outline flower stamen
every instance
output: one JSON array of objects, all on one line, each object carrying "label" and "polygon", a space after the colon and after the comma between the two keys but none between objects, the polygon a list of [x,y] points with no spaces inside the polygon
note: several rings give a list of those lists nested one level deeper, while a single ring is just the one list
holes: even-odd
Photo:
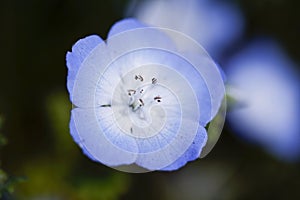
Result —
[{"label": "flower stamen", "polygon": [[[156,102],[160,103],[162,98],[158,95],[154,97],[150,94],[146,94],[147,92],[152,93],[154,88],[159,87],[159,85],[156,85],[157,81],[158,80],[154,77],[153,76],[150,83],[146,85],[137,87],[138,88],[126,90],[128,91],[129,100],[128,104],[129,108],[132,108],[130,110],[138,115],[139,119],[145,120],[147,115],[148,109],[149,108]],[[135,75],[134,78],[136,80],[143,81],[145,80],[143,76],[141,75]],[[148,98],[154,99],[154,101],[149,99]]]},{"label": "flower stamen", "polygon": [[142,99],[139,99],[140,103],[141,101],[141,106],[144,106],[144,103]]},{"label": "flower stamen", "polygon": [[101,107],[111,107],[111,105],[109,104],[105,104],[103,105],[99,106]]},{"label": "flower stamen", "polygon": [[162,99],[160,96],[156,96],[155,98],[154,96],[154,100],[158,101],[156,102],[161,102],[161,98]]},{"label": "flower stamen", "polygon": [[156,78],[152,78],[152,84],[156,84],[157,83],[157,79]]},{"label": "flower stamen", "polygon": [[136,90],[131,89],[129,90],[128,91],[128,95],[131,96],[136,93]]},{"label": "flower stamen", "polygon": [[140,75],[135,75],[135,80],[141,80],[139,81],[143,82],[144,78]]}]

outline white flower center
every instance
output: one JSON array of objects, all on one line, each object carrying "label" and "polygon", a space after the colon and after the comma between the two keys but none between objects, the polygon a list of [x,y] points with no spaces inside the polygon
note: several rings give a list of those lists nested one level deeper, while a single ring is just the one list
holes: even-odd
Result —
[{"label": "white flower center", "polygon": [[[146,99],[146,102],[151,104],[155,102],[156,102],[160,103],[162,98],[158,95],[151,98],[151,95],[144,95],[148,93],[146,92],[151,92],[151,90],[153,90],[157,82],[157,80],[156,78],[152,78],[152,85],[146,84],[148,85],[135,89],[128,89],[129,103],[129,107],[131,107],[134,112],[140,109],[141,111],[145,104],[143,99]],[[144,79],[141,75],[140,75],[135,75],[135,80],[140,80],[142,83]]]},{"label": "white flower center", "polygon": [[160,84],[158,80],[154,77],[149,76],[140,74],[133,74],[133,71],[127,74],[120,83],[115,90],[116,99],[121,99],[121,102],[117,101],[113,101],[112,109],[114,110],[114,114],[118,125],[122,130],[131,135],[138,137],[149,137],[154,135],[160,132],[163,127],[166,120],[166,113],[162,107],[164,104],[163,100],[163,96],[167,95],[169,100],[172,99],[177,103],[175,95],[170,92],[167,88]]},{"label": "white flower center", "polygon": [[[114,132],[121,135],[125,134],[132,137],[139,138],[150,138],[156,136],[162,142],[161,146],[166,141],[171,141],[181,131],[180,127],[183,120],[189,120],[197,122],[199,117],[198,106],[195,96],[188,83],[177,71],[165,66],[158,64],[150,64],[137,67],[124,66],[124,62],[120,65],[116,62],[109,68],[104,73],[98,83],[98,87],[96,93],[96,104],[102,107],[109,107],[101,109],[105,112],[97,116],[103,130]],[[197,129],[198,123],[195,123],[195,127],[191,127]]]}]

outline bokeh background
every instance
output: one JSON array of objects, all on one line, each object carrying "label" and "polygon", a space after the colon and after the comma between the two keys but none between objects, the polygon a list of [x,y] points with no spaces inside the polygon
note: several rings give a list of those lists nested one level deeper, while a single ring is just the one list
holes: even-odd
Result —
[{"label": "bokeh background", "polygon": [[[0,133],[8,140],[1,148],[0,192],[4,191],[1,199],[70,199],[74,200],[113,199],[201,199],[205,200],[216,199],[300,199],[300,164],[296,161],[290,162],[284,161],[268,153],[261,147],[245,141],[236,135],[227,122],[219,141],[211,153],[203,159],[190,163],[186,167],[174,172],[156,172],[141,174],[129,174],[120,172],[90,160],[85,156],[71,138],[68,127],[71,106],[66,88],[67,69],[65,65],[65,54],[79,38],[92,34],[97,34],[105,38],[112,24],[126,16],[129,1],[123,0],[42,0],[9,0],[0,2],[0,16],[1,24],[0,39],[1,43],[0,54],[1,59],[0,72],[0,108],[1,122]],[[238,41],[224,56],[230,55],[234,51],[238,51],[240,46],[255,35],[268,35],[276,39],[295,63],[300,63],[300,23],[299,0],[254,0],[250,1],[236,0],[231,2],[240,7],[245,19],[244,39]],[[10,193],[12,186],[6,191],[7,181],[16,177],[25,177],[13,185],[14,191]]]}]

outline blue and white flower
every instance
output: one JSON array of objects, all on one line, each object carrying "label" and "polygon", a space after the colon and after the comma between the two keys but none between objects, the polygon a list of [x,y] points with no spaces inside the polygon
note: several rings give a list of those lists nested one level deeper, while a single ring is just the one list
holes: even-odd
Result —
[{"label": "blue and white flower", "polygon": [[[93,160],[118,169],[131,172],[140,172],[136,169],[155,170],[174,170],[199,157],[208,137],[205,127],[216,115],[219,110],[224,94],[224,85],[217,66],[201,46],[183,34],[171,30],[149,27],[133,19],[126,19],[115,24],[110,31],[106,42],[94,34],[78,41],[67,54],[67,62],[68,72],[67,85],[71,101],[74,107],[71,113],[70,130],[75,141],[87,156]],[[189,49],[179,46],[178,40],[188,44]]]},{"label": "blue and white flower", "polygon": [[132,15],[143,22],[156,26],[176,30],[188,35],[201,44],[209,53],[214,58],[218,58],[226,48],[232,45],[232,43],[241,37],[244,29],[244,21],[242,13],[236,5],[229,1],[209,0],[162,0],[140,1],[135,1],[133,0],[128,9],[128,15]]},{"label": "blue and white flower", "polygon": [[285,53],[275,42],[270,39],[257,39],[240,52],[229,61],[227,70],[229,86],[228,93],[238,101],[238,107],[232,111],[228,113],[228,119],[238,133],[245,138],[264,147],[267,151],[280,158],[286,160],[294,160],[299,158],[300,154],[300,128],[299,124],[300,110],[299,102],[300,100],[300,85],[299,76],[295,70],[295,66]]}]

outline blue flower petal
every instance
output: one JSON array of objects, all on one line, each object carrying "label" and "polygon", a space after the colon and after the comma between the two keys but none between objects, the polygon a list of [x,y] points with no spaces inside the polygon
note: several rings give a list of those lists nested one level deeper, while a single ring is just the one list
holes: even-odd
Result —
[{"label": "blue flower petal", "polygon": [[108,34],[108,38],[112,37],[112,36],[123,32],[126,31],[138,28],[143,28],[147,26],[138,21],[132,18],[128,18],[123,20],[122,20],[114,24],[110,30]]},{"label": "blue flower petal", "polygon": [[103,41],[99,36],[95,35],[92,35],[81,39],[77,42],[75,44],[72,48],[72,52],[68,52],[66,56],[66,62],[68,70],[67,83],[67,87],[70,94],[71,99],[72,101],[72,95],[74,83],[75,80],[79,69],[81,65],[84,60],[95,47]]},{"label": "blue flower petal", "polygon": [[139,152],[142,153],[147,153],[157,151],[165,147],[174,139],[177,134],[178,129],[180,124],[177,122],[178,118],[174,119],[173,117],[173,123],[168,123],[161,132],[154,136],[146,138],[139,138],[137,141],[138,146],[139,148]]},{"label": "blue flower petal", "polygon": [[192,85],[197,95],[199,100],[200,112],[201,113],[200,120],[200,124],[204,126],[215,117],[219,109],[225,94],[224,84],[222,75],[217,65],[216,64],[199,44],[195,43],[188,46],[194,51],[190,52],[183,53],[184,58],[194,66],[194,70],[183,68],[182,70],[180,65],[174,65],[175,69],[180,69],[180,72],[186,76]]},{"label": "blue flower petal", "polygon": [[[89,155],[96,160],[100,162],[109,166],[115,166],[127,164],[132,164],[136,159],[136,154],[124,150],[114,145],[109,141],[107,139],[103,133],[99,124],[96,117],[94,109],[86,109],[76,108],[72,110],[72,112],[74,121],[77,132],[80,139],[80,143]],[[127,145],[132,147],[130,148],[137,148],[136,144],[132,143]]]},{"label": "blue flower petal", "polygon": [[196,132],[199,127],[199,126],[198,122],[196,122],[189,120],[185,119],[183,115],[182,122],[182,124],[178,133],[174,138],[172,142],[171,142],[165,147],[157,151],[143,154],[139,154],[136,163],[138,165],[149,170],[160,170],[168,166],[178,159],[192,144],[196,136],[196,133],[194,133],[196,127]]},{"label": "blue flower petal", "polygon": [[[134,29],[127,29],[123,28],[123,24],[122,22],[116,27],[117,31],[113,31],[112,36],[108,37],[106,42],[108,47],[113,53],[112,58],[120,56],[125,53],[138,49],[147,48],[156,48],[161,49],[176,50],[176,46],[173,41],[163,30],[152,27],[141,26]],[[125,24],[127,24],[127,20],[123,20]],[[124,32],[117,32],[122,30]],[[121,26],[120,30],[117,29]],[[131,26],[134,27],[136,26]]]},{"label": "blue flower petal", "polygon": [[169,171],[176,170],[184,166],[187,162],[192,161],[198,158],[199,158],[201,152],[203,147],[205,146],[207,139],[207,134],[206,129],[200,126],[198,130],[197,134],[193,142],[186,152],[172,164],[160,170],[165,171]]},{"label": "blue flower petal", "polygon": [[107,49],[106,45],[103,41],[102,43],[98,44],[94,49],[87,57],[81,65],[76,77],[76,81],[74,83],[73,90],[71,96],[71,100],[73,104],[77,107],[84,108],[88,108],[95,107],[95,92],[97,83],[101,76],[101,75],[111,60],[111,58]]},{"label": "blue flower petal", "polygon": [[100,108],[95,108],[95,114],[97,118],[99,125],[101,128],[103,132],[103,134],[110,143],[123,150],[126,151],[134,153],[134,154],[139,153],[138,148],[137,149],[135,138],[131,136],[119,128],[116,122],[116,120],[113,111],[110,107],[98,107]]},{"label": "blue flower petal", "polygon": [[78,145],[82,150],[84,154],[92,160],[96,161],[96,160],[87,150],[84,145],[82,145],[80,137],[77,130],[73,115],[73,112],[71,112],[70,124],[69,126],[71,135],[73,138],[73,139]]},{"label": "blue flower petal", "polygon": [[[166,35],[160,31],[151,27],[146,29],[137,29],[133,31],[124,32],[120,34],[115,35],[107,39],[106,43],[102,43],[96,46],[94,50],[92,51],[81,65],[76,77],[76,82],[74,86],[71,99],[73,104],[79,107],[95,107],[95,91],[97,83],[101,77],[104,71],[109,67],[110,63],[117,59],[124,54],[133,51],[137,49],[148,48],[161,48],[165,49],[174,50],[175,46],[171,39]],[[113,77],[118,76],[121,72],[116,72]],[[134,62],[142,61],[142,57],[139,60]]]}]

